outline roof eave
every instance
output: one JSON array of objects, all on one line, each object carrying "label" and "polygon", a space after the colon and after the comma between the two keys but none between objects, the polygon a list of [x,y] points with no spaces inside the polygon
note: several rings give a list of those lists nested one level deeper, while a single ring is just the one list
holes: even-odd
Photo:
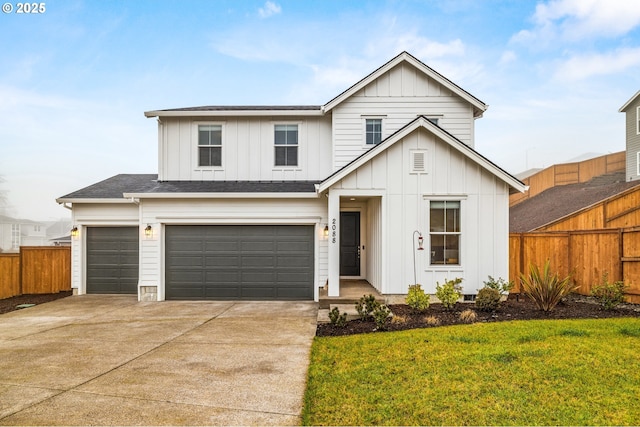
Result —
[{"label": "roof eave", "polygon": [[639,95],[640,97],[640,90],[634,94],[618,111],[620,112],[624,112],[628,106],[634,102]]},{"label": "roof eave", "polygon": [[275,116],[281,117],[300,116],[311,117],[324,116],[323,109],[313,110],[298,110],[293,109],[289,110],[208,110],[186,111],[172,111],[162,110],[148,111],[144,112],[146,118],[160,117],[221,117],[254,116],[258,117]]},{"label": "roof eave", "polygon": [[325,104],[322,108],[325,113],[330,111],[345,100],[385,73],[404,61],[409,63],[423,72],[474,106],[474,117],[478,118],[482,117],[482,113],[487,110],[488,106],[484,103],[460,87],[407,52],[405,51],[395,57],[343,92]]},{"label": "roof eave", "polygon": [[63,197],[65,198],[57,198],[56,201],[58,204],[69,203],[102,203],[100,204],[107,203],[133,203],[132,201],[124,198],[89,198],[85,197],[81,198]]},{"label": "roof eave", "polygon": [[124,193],[124,198],[143,199],[204,199],[219,198],[242,199],[256,198],[263,199],[278,198],[282,199],[299,198],[318,198],[317,192],[172,192],[170,193]]}]

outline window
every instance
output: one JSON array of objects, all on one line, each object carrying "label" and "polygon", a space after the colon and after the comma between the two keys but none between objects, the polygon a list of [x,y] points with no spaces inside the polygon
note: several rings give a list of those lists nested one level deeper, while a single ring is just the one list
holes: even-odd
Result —
[{"label": "window", "polygon": [[222,166],[222,125],[198,125],[198,166]]},{"label": "window", "polygon": [[382,138],[382,119],[365,119],[365,127],[366,141],[365,141],[367,145],[374,145],[380,143]]},{"label": "window", "polygon": [[638,106],[637,109],[636,114],[637,130],[637,134],[640,134],[640,106]]},{"label": "window", "polygon": [[439,119],[437,118],[431,117],[427,117],[427,120],[431,122],[436,125],[440,124],[439,123]]},{"label": "window", "polygon": [[11,233],[12,249],[18,249],[20,246],[20,224],[12,224],[11,227]]},{"label": "window", "polygon": [[460,263],[460,201],[430,201],[430,253],[432,265],[459,265]]},{"label": "window", "polygon": [[275,151],[275,166],[298,166],[298,124],[287,124],[285,125],[275,125],[275,133],[274,137]]}]

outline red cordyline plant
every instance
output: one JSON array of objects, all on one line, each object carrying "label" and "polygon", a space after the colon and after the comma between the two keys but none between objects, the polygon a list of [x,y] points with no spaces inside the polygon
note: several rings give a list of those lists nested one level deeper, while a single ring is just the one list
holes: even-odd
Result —
[{"label": "red cordyline plant", "polygon": [[528,276],[521,274],[521,280],[524,293],[532,299],[538,308],[546,312],[551,311],[561,300],[564,297],[579,287],[571,282],[571,275],[560,280],[558,273],[551,274],[550,269],[550,261],[546,260],[542,274],[540,273],[539,269],[536,265],[530,264],[529,269],[530,272]]}]

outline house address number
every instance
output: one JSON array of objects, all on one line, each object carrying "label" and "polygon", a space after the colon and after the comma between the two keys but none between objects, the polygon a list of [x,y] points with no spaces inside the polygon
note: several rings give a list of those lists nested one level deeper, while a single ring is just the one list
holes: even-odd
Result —
[{"label": "house address number", "polygon": [[335,244],[336,243],[337,233],[337,222],[335,218],[333,218],[331,222],[332,223],[331,230],[331,242]]}]

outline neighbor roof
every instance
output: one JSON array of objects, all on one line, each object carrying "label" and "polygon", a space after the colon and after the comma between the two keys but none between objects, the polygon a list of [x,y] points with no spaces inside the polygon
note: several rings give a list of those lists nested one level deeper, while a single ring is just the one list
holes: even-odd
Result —
[{"label": "neighbor roof", "polygon": [[126,201],[125,198],[156,197],[174,196],[178,193],[185,194],[212,196],[217,193],[223,194],[236,193],[258,193],[263,194],[284,193],[309,194],[315,196],[315,186],[319,181],[161,181],[157,181],[157,174],[120,174],[56,199],[58,203],[98,200],[119,201]]},{"label": "neighbor roof", "polygon": [[553,187],[510,208],[510,232],[519,233],[533,231],[541,227],[557,221],[567,216],[582,210],[636,186],[640,185],[640,181],[625,182],[625,171],[596,177],[586,183],[572,184]]},{"label": "neighbor roof", "polygon": [[630,104],[631,105],[640,95],[640,90],[634,94],[619,110],[619,112],[624,112]]}]

